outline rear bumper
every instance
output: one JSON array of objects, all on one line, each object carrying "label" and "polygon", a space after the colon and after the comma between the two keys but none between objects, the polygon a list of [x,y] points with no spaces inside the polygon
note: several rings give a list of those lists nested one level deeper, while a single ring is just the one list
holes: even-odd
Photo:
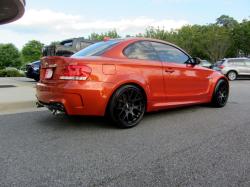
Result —
[{"label": "rear bumper", "polygon": [[32,78],[35,79],[39,77],[40,76],[39,73],[29,72],[25,72],[25,76],[28,78]]},{"label": "rear bumper", "polygon": [[92,81],[67,81],[61,80],[54,84],[46,84],[40,83],[42,82],[37,83],[36,90],[36,96],[39,102],[50,105],[54,103],[62,103],[68,115],[90,115],[103,116],[105,113],[106,107],[112,91],[115,85],[111,83],[98,82]]}]

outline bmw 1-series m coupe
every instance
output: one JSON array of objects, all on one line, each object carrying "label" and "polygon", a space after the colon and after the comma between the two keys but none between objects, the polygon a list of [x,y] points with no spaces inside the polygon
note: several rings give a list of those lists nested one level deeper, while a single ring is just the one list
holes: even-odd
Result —
[{"label": "bmw 1-series m coupe", "polygon": [[155,39],[145,38],[126,38],[112,39],[104,37],[104,41],[92,45],[82,50],[70,57],[52,56],[44,57],[41,61],[41,75],[36,87],[37,107],[46,107],[52,111],[52,114],[65,113],[69,115],[89,115],[102,116],[107,115],[112,122],[122,128],[128,128],[137,125],[141,120],[145,112],[153,111],[197,104],[205,103],[209,103],[215,107],[222,107],[226,105],[229,94],[229,83],[227,78],[219,72],[200,66],[201,59],[193,58],[181,48],[171,43]]}]

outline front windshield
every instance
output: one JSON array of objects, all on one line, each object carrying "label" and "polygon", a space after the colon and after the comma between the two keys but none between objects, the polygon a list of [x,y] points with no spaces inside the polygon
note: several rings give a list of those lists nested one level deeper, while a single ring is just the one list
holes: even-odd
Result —
[{"label": "front windshield", "polygon": [[112,40],[104,41],[94,44],[86,48],[85,48],[82,50],[71,56],[99,56],[103,54],[111,48],[121,42],[122,40],[118,39],[120,40],[115,39],[117,40]]}]

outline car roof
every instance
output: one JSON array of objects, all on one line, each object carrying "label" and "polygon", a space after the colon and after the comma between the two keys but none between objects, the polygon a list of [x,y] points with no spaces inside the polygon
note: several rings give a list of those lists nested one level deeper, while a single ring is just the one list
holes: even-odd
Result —
[{"label": "car roof", "polygon": [[223,60],[236,59],[249,59],[245,57],[240,57],[238,58],[230,58],[218,59],[219,60]]},{"label": "car roof", "polygon": [[30,64],[34,64],[39,62],[40,64],[40,61],[37,61],[29,63]]}]

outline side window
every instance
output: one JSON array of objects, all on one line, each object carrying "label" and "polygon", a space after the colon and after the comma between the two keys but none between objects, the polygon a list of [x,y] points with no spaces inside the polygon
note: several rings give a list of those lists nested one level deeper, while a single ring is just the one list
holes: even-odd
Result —
[{"label": "side window", "polygon": [[151,43],[156,51],[161,61],[168,62],[180,63],[184,63],[189,60],[189,57],[184,53],[178,49],[172,46],[166,44],[154,42],[151,42]]},{"label": "side window", "polygon": [[245,66],[244,60],[242,59],[237,59],[235,60],[237,65],[238,66]]},{"label": "side window", "polygon": [[81,45],[80,49],[83,49],[91,45],[92,45],[92,43],[86,42],[81,41]]},{"label": "side window", "polygon": [[72,48],[73,41],[68,41],[63,43],[62,44],[62,45],[67,46],[71,46]]},{"label": "side window", "polygon": [[245,62],[247,66],[250,66],[250,60],[249,59],[245,59]]},{"label": "side window", "polygon": [[228,64],[236,65],[236,61],[235,63],[234,60],[228,60]]},{"label": "side window", "polygon": [[202,65],[208,66],[212,65],[208,62],[206,61],[201,62],[204,64]]},{"label": "side window", "polygon": [[159,59],[154,49],[150,43],[149,41],[138,41],[140,42],[135,42],[130,45],[123,51],[124,55],[128,58],[135,59],[150,60],[159,61]]}]

